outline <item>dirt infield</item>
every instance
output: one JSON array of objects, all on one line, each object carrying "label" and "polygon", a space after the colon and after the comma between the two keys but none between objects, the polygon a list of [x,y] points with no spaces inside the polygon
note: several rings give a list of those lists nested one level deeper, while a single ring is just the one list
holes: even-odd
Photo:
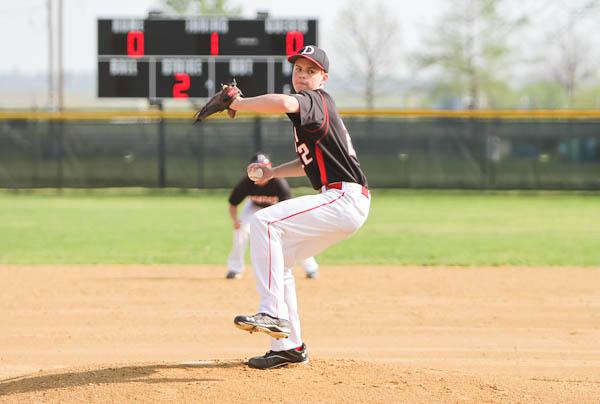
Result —
[{"label": "dirt infield", "polygon": [[163,266],[2,266],[0,272],[3,287],[0,296],[0,402],[276,402],[547,402],[600,403],[600,270],[576,268],[458,268],[324,267],[319,281],[305,280],[297,270],[297,283],[304,338],[310,350],[310,364],[269,371],[250,370],[243,363],[248,357],[264,353],[268,348],[266,335],[246,334],[231,325],[234,315],[255,312],[258,299],[252,274],[235,281],[225,280],[223,267]]}]

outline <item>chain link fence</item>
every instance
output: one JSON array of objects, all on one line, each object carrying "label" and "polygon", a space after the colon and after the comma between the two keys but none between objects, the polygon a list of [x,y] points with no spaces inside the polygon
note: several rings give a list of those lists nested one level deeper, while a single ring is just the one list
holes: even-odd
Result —
[{"label": "chain link fence", "polygon": [[[227,188],[233,186],[245,172],[245,167],[252,154],[258,150],[268,153],[276,164],[296,158],[290,121],[282,118],[244,118],[233,120],[211,120],[192,126],[190,120],[149,118],[133,116],[91,119],[30,119],[0,118],[0,188],[75,187],[140,187]],[[349,116],[344,119],[371,187],[376,188],[546,189],[600,190],[600,118],[484,118],[387,115],[383,116]],[[292,186],[309,186],[307,178],[289,179]]]}]

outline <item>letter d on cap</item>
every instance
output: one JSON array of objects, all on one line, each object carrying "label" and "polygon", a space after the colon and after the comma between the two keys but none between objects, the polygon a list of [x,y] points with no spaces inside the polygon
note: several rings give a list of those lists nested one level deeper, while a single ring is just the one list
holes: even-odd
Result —
[{"label": "letter d on cap", "polygon": [[301,54],[310,55],[315,53],[314,47],[309,45],[309,46],[304,47],[301,52]]}]

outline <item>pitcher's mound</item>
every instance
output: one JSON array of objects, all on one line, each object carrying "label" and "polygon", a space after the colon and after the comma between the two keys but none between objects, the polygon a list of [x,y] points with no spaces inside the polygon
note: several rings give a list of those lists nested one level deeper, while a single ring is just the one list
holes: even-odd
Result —
[{"label": "pitcher's mound", "polygon": [[322,360],[316,359],[307,364],[297,365],[271,370],[257,370],[248,368],[242,360],[204,360],[181,363],[167,363],[105,366],[96,368],[80,368],[34,374],[0,381],[0,401],[9,402],[200,402],[264,403],[269,402],[350,402],[373,403],[408,402],[471,402],[538,401],[541,397],[528,394],[517,386],[498,385],[483,381],[474,376],[452,371],[431,369],[411,369],[399,365],[368,362],[355,360]]}]

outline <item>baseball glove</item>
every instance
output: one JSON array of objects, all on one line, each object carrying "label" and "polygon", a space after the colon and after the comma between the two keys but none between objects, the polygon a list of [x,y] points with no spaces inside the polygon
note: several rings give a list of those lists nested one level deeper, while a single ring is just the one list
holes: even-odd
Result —
[{"label": "baseball glove", "polygon": [[237,86],[235,79],[233,79],[232,83],[226,85],[222,84],[222,90],[217,93],[205,104],[201,110],[197,112],[194,116],[196,120],[195,122],[202,121],[213,114],[227,110],[230,117],[234,119],[236,110],[228,109],[232,102],[239,96],[243,95],[241,91]]}]

